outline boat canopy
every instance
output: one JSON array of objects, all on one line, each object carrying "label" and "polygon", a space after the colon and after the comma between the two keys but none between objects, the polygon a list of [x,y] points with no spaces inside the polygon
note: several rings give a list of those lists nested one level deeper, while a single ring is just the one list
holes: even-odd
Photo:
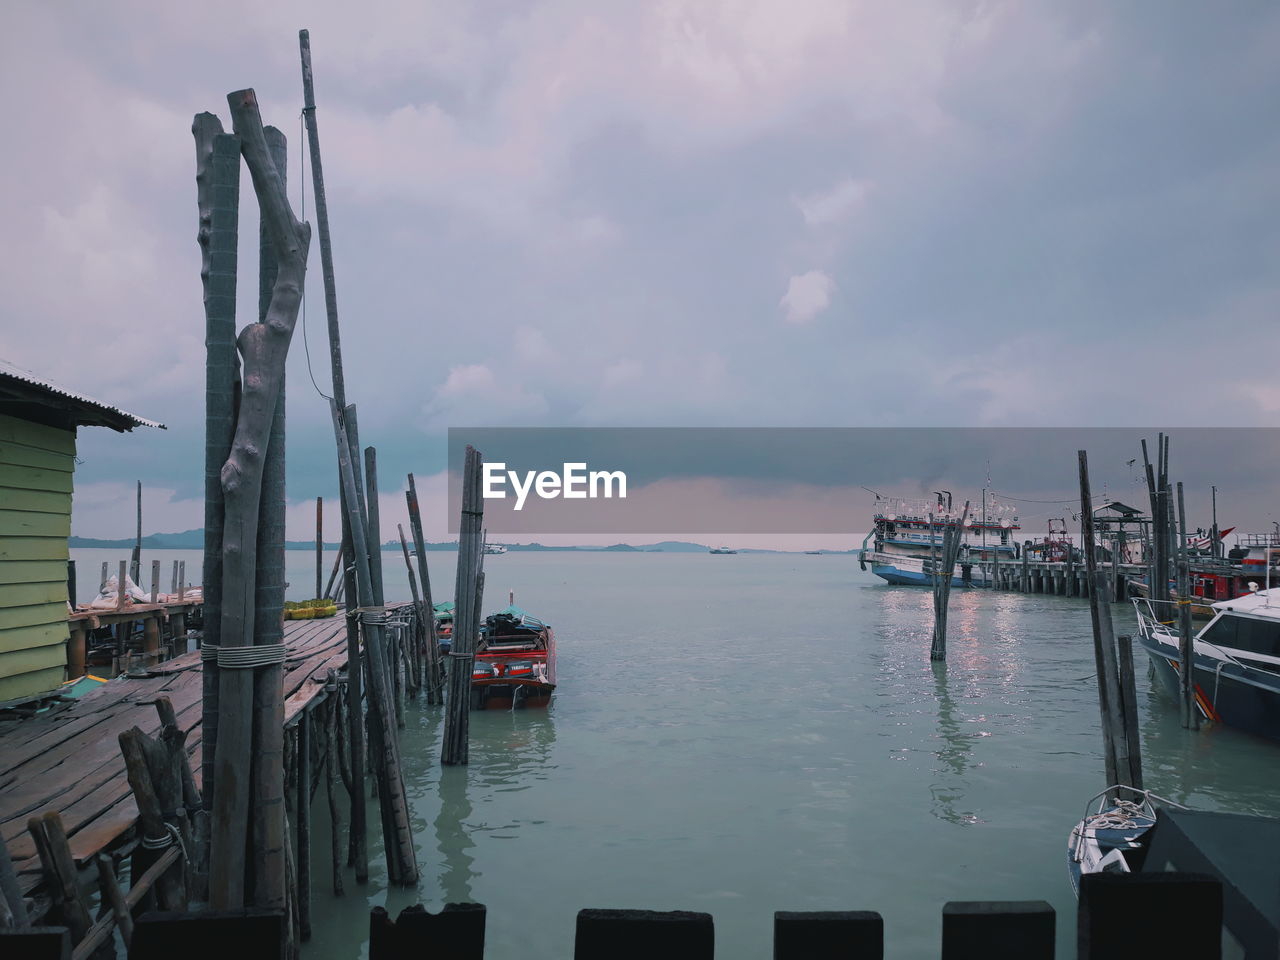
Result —
[{"label": "boat canopy", "polygon": [[512,604],[490,616],[487,620],[493,620],[497,618],[504,618],[516,621],[518,625],[534,630],[540,630],[550,625],[530,615],[520,608]]},{"label": "boat canopy", "polygon": [[1267,590],[1260,590],[1241,597],[1221,601],[1211,604],[1211,608],[1216,612],[1228,611],[1262,617],[1280,619],[1280,587]]}]

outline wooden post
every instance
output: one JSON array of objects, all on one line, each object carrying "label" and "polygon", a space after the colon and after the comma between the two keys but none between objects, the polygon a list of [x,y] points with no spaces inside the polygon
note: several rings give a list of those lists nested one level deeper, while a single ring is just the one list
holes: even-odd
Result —
[{"label": "wooden post", "polygon": [[28,930],[31,925],[27,907],[16,877],[6,842],[0,836],[0,900],[6,903],[13,919],[13,928],[19,931]]},{"label": "wooden post", "polygon": [[462,481],[462,497],[458,560],[455,591],[455,616],[450,658],[448,705],[442,749],[441,762],[450,765],[468,763],[468,742],[472,671],[478,625],[475,618],[479,608],[475,600],[482,556],[481,539],[482,535],[483,501],[480,495],[480,453],[468,444],[466,451]]},{"label": "wooden post", "polygon": [[1184,729],[1199,730],[1199,716],[1195,696],[1196,686],[1194,676],[1194,641],[1191,616],[1192,590],[1186,543],[1186,521],[1183,486],[1180,480],[1177,484],[1178,535],[1178,587],[1179,658],[1182,665],[1179,675],[1181,723]]},{"label": "wooden post", "polygon": [[171,593],[175,595],[178,593],[179,585],[179,561],[174,559],[172,568]]},{"label": "wooden post", "polygon": [[143,618],[143,644],[144,664],[149,667],[153,665],[159,661],[161,652],[160,647],[161,621],[159,612],[151,612]]},{"label": "wooden post", "polygon": [[[402,525],[396,524],[399,535],[406,567],[408,580],[416,614],[419,619],[423,616],[422,602],[415,574],[411,562],[407,542]],[[418,645],[415,631],[410,644],[413,664],[418,663],[417,651]]]},{"label": "wooden post", "polygon": [[340,545],[328,580],[323,590],[318,596],[322,598],[327,598],[331,595],[335,582],[338,582],[338,574],[342,567],[343,553]]},{"label": "wooden post", "polygon": [[[395,881],[409,886],[417,881],[417,868],[409,816],[387,687],[382,625],[373,617],[366,625],[368,641],[365,645],[369,658],[371,712],[377,723],[377,730],[371,730],[378,750],[377,766],[380,772],[379,797],[389,811],[389,816],[383,819],[389,868],[394,867]],[[363,520],[357,515],[359,499],[356,494],[354,474],[343,414],[335,401],[331,402],[340,473],[347,502],[347,508],[357,570],[356,583],[361,607],[374,607],[369,568],[369,554]],[[352,773],[359,779],[358,767]]]},{"label": "wooden post", "polygon": [[311,796],[312,710],[304,710],[299,717],[297,729],[296,821],[297,841],[297,898],[299,921],[299,937],[303,942],[311,938]]},{"label": "wooden post", "polygon": [[[274,661],[274,654],[241,658],[237,650],[253,645],[258,570],[256,552],[259,512],[263,501],[264,451],[268,448],[281,388],[284,365],[299,307],[311,230],[295,218],[270,152],[253,90],[242,90],[227,96],[236,130],[276,255],[278,274],[266,322],[247,324],[238,341],[245,363],[245,385],[230,454],[221,471],[224,504],[222,633],[219,655],[220,707],[210,869],[210,904],[213,909],[239,909],[245,902],[244,858],[249,836],[250,793],[244,772],[253,768],[253,718],[254,682],[246,669],[229,669],[229,650],[237,649],[236,660],[261,665]],[[266,873],[254,879],[255,901],[263,907],[284,904],[282,804],[269,811],[271,839],[256,848]]]},{"label": "wooden post", "polygon": [[[1130,752],[1131,739],[1126,730],[1124,706],[1109,599],[1106,573],[1098,567],[1096,551],[1090,549],[1086,555],[1090,586],[1089,595],[1104,746],[1107,786],[1118,784],[1137,787],[1141,782],[1140,762]],[[1078,453],[1080,492],[1084,540],[1092,545],[1094,539],[1090,484],[1086,451],[1080,449]]]},{"label": "wooden post", "polygon": [[100,590],[100,594],[105,588],[109,573],[109,562],[104,560],[101,565]]},{"label": "wooden post", "polygon": [[438,704],[443,702],[443,691],[441,687],[440,655],[425,542],[414,477],[411,472],[408,476],[408,486],[406,497],[409,518],[417,555],[424,610],[424,623],[426,632],[427,704]]},{"label": "wooden post", "polygon": [[76,561],[69,558],[67,566],[67,596],[72,611],[77,607],[77,588]]},{"label": "wooden post", "polygon": [[142,534],[142,486],[139,480],[137,484],[136,507],[136,534],[135,543],[132,551],[130,568],[132,580],[140,585],[140,557]]},{"label": "wooden post", "polygon": [[185,599],[186,581],[185,572],[185,560],[179,562],[179,575],[178,596],[179,602],[183,602]]},{"label": "wooden post", "polygon": [[1141,744],[1136,704],[1137,700],[1132,638],[1129,634],[1116,637],[1117,644],[1120,709],[1127,743],[1131,777],[1133,787],[1140,790],[1144,788],[1141,757]]},{"label": "wooden post", "polygon": [[332,889],[335,896],[344,896],[341,848],[342,817],[337,798],[341,764],[339,734],[340,691],[335,670],[329,670],[326,686],[328,694],[325,712],[326,732],[326,748],[324,761],[326,790],[331,826],[331,843]]},{"label": "wooden post", "polygon": [[[167,768],[170,762],[169,753],[135,727],[119,734],[118,740],[125,760],[127,776],[139,813],[139,843],[133,854],[133,875],[141,876],[174,841],[164,817],[165,799],[155,778],[156,772]],[[161,910],[186,910],[187,896],[180,865],[162,876],[155,886]]]},{"label": "wooden post", "polygon": [[935,569],[934,580],[934,625],[930,656],[932,661],[946,661],[946,635],[949,598],[956,561],[962,537],[962,531],[969,514],[970,503],[966,501],[959,523],[953,526],[949,524],[944,530],[941,563],[941,572]]},{"label": "wooden post", "polygon": [[119,563],[117,585],[117,602],[116,607],[117,611],[121,610],[125,607],[126,590],[127,564],[125,560],[120,560]]},{"label": "wooden post", "polygon": [[47,884],[54,902],[71,932],[73,941],[82,941],[92,925],[86,902],[79,887],[77,870],[68,845],[64,827],[58,812],[49,812],[40,817],[29,818],[28,827],[38,852]]},{"label": "wooden post", "polygon": [[159,602],[160,560],[153,560],[151,570],[151,603],[155,604]]},{"label": "wooden post", "polygon": [[124,895],[119,886],[111,859],[104,853],[100,852],[95,855],[94,860],[98,872],[99,888],[103,903],[108,906],[122,940],[127,949],[131,942],[133,929],[133,920]]},{"label": "wooden post", "polygon": [[323,571],[323,551],[324,547],[323,534],[323,497],[319,496],[316,499],[316,590],[314,596],[318,599],[324,596],[322,591]]}]

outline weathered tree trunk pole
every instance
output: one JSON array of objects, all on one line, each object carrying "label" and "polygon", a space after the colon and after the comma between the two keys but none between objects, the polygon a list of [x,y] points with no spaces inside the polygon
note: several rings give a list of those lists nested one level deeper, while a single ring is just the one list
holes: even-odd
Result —
[{"label": "weathered tree trunk pole", "polygon": [[220,472],[230,454],[238,395],[239,366],[235,342],[235,325],[240,164],[240,139],[224,132],[220,120],[211,113],[196,114],[192,129],[196,144],[199,225],[198,240],[202,253],[201,275],[204,294],[206,359],[205,416],[203,596],[204,625],[202,731],[203,822],[197,827],[200,867],[208,867],[209,823],[216,779],[215,751],[218,738],[219,684],[216,651],[221,640],[222,550],[224,511]]},{"label": "weathered tree trunk pole", "polygon": [[420,580],[423,597],[426,637],[427,701],[429,705],[443,703],[443,693],[441,686],[439,641],[437,635],[425,542],[414,476],[410,473],[408,477],[408,487],[406,494],[408,513],[417,554]]},{"label": "weathered tree trunk pole", "polygon": [[[243,90],[228,96],[233,122],[276,255],[278,273],[265,322],[248,324],[237,342],[244,360],[244,387],[231,453],[221,471],[224,507],[222,619],[219,658],[221,716],[217,749],[209,899],[213,909],[236,909],[245,905],[245,854],[249,836],[249,772],[252,768],[253,676],[240,667],[283,662],[282,645],[245,657],[242,650],[252,646],[256,614],[258,521],[263,495],[264,456],[269,445],[288,350],[299,308],[311,231],[292,214],[280,175],[272,159],[253,90]],[[266,873],[254,879],[255,904],[276,909],[285,905],[283,804],[270,811],[262,859]]]},{"label": "weathered tree trunk pole", "polygon": [[448,696],[445,730],[442,747],[441,762],[446,765],[465,764],[469,761],[469,718],[472,671],[478,629],[476,596],[482,551],[483,500],[480,495],[481,458],[479,452],[467,445],[462,480],[461,516],[459,530],[459,549],[456,575],[454,628],[449,659]]},{"label": "weathered tree trunk pole", "polygon": [[325,779],[327,800],[331,823],[331,865],[332,887],[335,896],[344,896],[341,847],[342,819],[341,809],[337,800],[341,763],[341,745],[339,740],[340,720],[339,688],[335,671],[329,670],[326,688],[329,692],[325,712],[326,724]]},{"label": "weathered tree trunk pole", "polygon": [[[369,667],[371,712],[376,721],[378,737],[376,743],[378,768],[380,772],[379,795],[389,813],[384,825],[389,871],[398,883],[410,885],[417,881],[417,866],[398,750],[386,681],[387,672],[384,657],[383,629],[377,617],[371,617],[365,622]],[[356,493],[353,465],[342,412],[335,401],[331,401],[340,472],[345,493],[356,564],[356,586],[361,607],[374,607],[364,524],[357,514],[359,499]],[[359,782],[363,774],[363,768],[353,767],[353,781]]]},{"label": "weathered tree trunk pole", "polygon": [[942,548],[941,573],[935,571],[934,582],[934,609],[935,615],[930,657],[934,661],[946,661],[946,638],[949,598],[955,566],[963,534],[963,528],[969,515],[970,503],[966,501],[959,524],[945,528]]}]

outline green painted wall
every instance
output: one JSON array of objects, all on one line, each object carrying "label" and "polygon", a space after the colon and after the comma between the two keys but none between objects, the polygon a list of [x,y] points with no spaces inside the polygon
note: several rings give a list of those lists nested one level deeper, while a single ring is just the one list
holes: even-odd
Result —
[{"label": "green painted wall", "polygon": [[67,636],[66,582],[76,433],[0,415],[0,702],[52,689],[64,680]]}]

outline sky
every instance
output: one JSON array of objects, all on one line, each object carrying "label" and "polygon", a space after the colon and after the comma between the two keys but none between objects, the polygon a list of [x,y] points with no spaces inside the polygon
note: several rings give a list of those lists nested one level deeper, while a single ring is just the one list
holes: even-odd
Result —
[{"label": "sky", "polygon": [[[185,530],[202,524],[203,330],[191,116],[210,109],[229,127],[226,93],[249,86],[290,142],[289,186],[296,212],[313,220],[309,168],[301,168],[299,28],[310,29],[349,399],[357,403],[362,442],[378,447],[385,530],[403,515],[404,474],[416,473],[432,539],[445,538],[445,430],[452,426],[1267,426],[1276,422],[1280,230],[1280,9],[1271,4],[859,2],[752,0],[261,5],[231,1],[213,10],[184,4],[6,3],[0,17],[0,74],[9,92],[0,202],[0,356],[81,392],[167,424],[168,431],[81,429],[72,530],[85,536],[128,536],[135,480],[143,481],[146,530]],[[305,319],[296,330],[288,371],[290,537],[311,536],[315,496],[336,497],[321,267],[313,244]],[[257,213],[246,174],[241,201],[241,321],[255,320]]]}]

